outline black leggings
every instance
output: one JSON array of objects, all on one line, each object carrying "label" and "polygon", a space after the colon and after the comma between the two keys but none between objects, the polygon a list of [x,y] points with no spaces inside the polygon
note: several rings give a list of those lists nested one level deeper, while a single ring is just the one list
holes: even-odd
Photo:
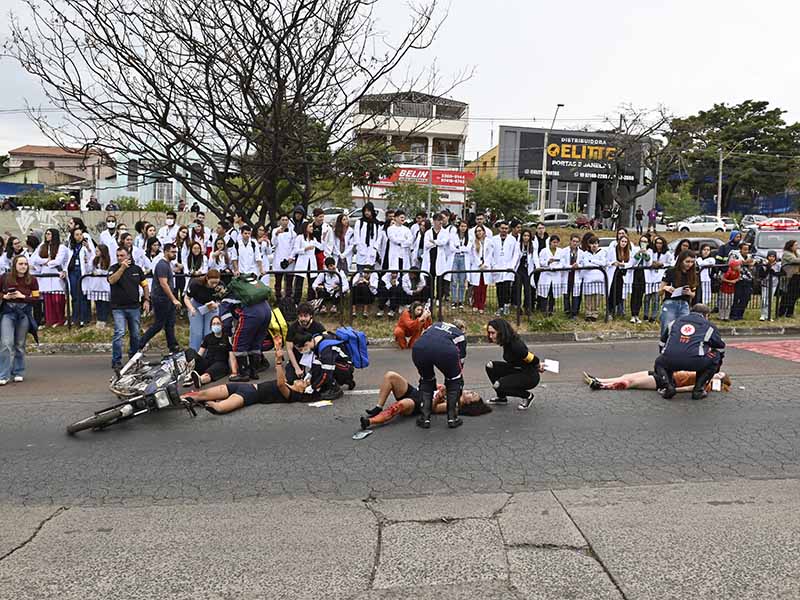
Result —
[{"label": "black leggings", "polygon": [[221,379],[229,374],[229,365],[228,361],[218,361],[213,362],[208,359],[190,348],[185,350],[185,355],[187,360],[195,360],[195,365],[194,370],[201,374],[207,374],[211,377],[211,381],[215,381]]},{"label": "black leggings", "polygon": [[527,397],[529,391],[536,387],[541,379],[538,371],[532,369],[522,370],[503,361],[491,361],[486,366],[486,373],[493,385],[499,398],[504,398],[510,396],[519,398],[523,398]]}]

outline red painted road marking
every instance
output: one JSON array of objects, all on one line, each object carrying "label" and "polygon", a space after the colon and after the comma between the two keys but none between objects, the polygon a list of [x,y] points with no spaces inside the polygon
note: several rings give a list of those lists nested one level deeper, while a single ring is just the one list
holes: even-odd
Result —
[{"label": "red painted road marking", "polygon": [[796,341],[787,342],[783,341],[770,341],[766,342],[751,342],[731,343],[726,345],[729,347],[746,350],[756,353],[770,356],[793,362],[800,362],[800,342]]}]

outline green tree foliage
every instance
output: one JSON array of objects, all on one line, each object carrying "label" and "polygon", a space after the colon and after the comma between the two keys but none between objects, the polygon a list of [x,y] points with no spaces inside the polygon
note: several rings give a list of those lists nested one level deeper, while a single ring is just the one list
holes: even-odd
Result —
[{"label": "green tree foliage", "polygon": [[478,176],[469,184],[472,191],[469,195],[469,201],[475,204],[475,213],[481,213],[488,209],[495,214],[508,218],[515,217],[522,217],[528,213],[528,208],[531,203],[531,198],[529,194],[527,181],[520,180],[498,179],[486,176]]},{"label": "green tree foliage", "polygon": [[65,197],[65,194],[52,192],[38,191],[33,191],[21,195],[19,199],[18,205],[34,209],[43,210],[58,210],[63,209],[64,201],[60,201]]},{"label": "green tree foliage", "polygon": [[[398,183],[385,192],[384,197],[387,201],[389,206],[396,209],[402,209],[408,214],[412,215],[419,211],[427,211],[428,203],[428,186],[421,185],[416,183]],[[438,190],[433,187],[431,195],[431,211],[435,211],[439,209],[440,205],[440,199]]]},{"label": "green tree foliage", "polygon": [[115,202],[120,212],[121,211],[136,211],[140,210],[139,202],[137,198],[128,196],[129,197],[119,197]]},{"label": "green tree foliage", "polygon": [[676,192],[665,191],[658,195],[657,203],[662,207],[664,214],[676,220],[681,220],[701,213],[699,200],[691,194],[691,184],[684,184]]},{"label": "green tree foliage", "polygon": [[151,200],[145,205],[144,210],[152,212],[165,212],[170,210],[174,210],[174,207],[161,200]]},{"label": "green tree foliage", "polygon": [[778,108],[770,108],[767,101],[748,100],[736,105],[716,104],[710,109],[684,119],[675,119],[672,123],[673,133],[682,139],[683,156],[690,178],[697,183],[701,196],[710,197],[715,195],[720,149],[725,157],[723,175],[723,211],[732,198],[755,199],[758,195],[781,193],[797,179],[800,164],[795,157],[800,153],[800,124],[787,125],[783,118],[784,111]]}]

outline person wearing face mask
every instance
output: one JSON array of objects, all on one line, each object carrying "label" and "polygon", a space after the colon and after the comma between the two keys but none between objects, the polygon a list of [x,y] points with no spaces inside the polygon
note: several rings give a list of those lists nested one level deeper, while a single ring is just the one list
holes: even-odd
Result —
[{"label": "person wearing face mask", "polygon": [[166,213],[165,225],[159,229],[157,236],[161,243],[162,247],[168,243],[173,244],[176,238],[179,227],[176,224],[176,212],[170,211]]},{"label": "person wearing face mask", "polygon": [[106,229],[100,233],[99,240],[99,244],[105,245],[109,251],[109,255],[113,257],[116,256],[116,251],[118,247],[117,234],[117,223],[116,216],[112,215],[106,215]]},{"label": "person wearing face mask", "polygon": [[214,316],[211,321],[210,331],[203,339],[198,349],[189,348],[184,352],[188,361],[194,361],[194,370],[187,376],[185,384],[191,383],[197,388],[226,376],[231,372],[233,357],[231,345],[227,336],[223,336],[223,325],[220,316]]}]

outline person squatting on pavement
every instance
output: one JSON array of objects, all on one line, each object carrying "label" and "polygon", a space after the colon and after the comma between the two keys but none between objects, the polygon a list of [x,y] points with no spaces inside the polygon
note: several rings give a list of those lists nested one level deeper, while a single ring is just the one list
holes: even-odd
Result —
[{"label": "person squatting on pavement", "polygon": [[413,302],[410,306],[408,310],[402,312],[394,330],[394,337],[396,342],[400,349],[407,349],[412,347],[426,329],[431,326],[432,322],[430,310],[420,302]]},{"label": "person squatting on pavement", "polygon": [[[419,390],[409,383],[404,377],[393,371],[387,371],[383,377],[376,406],[366,411],[368,416],[360,416],[360,424],[362,429],[385,424],[389,422],[399,415],[408,416],[418,415],[421,410],[421,399]],[[460,412],[468,416],[477,416],[491,412],[492,408],[485,403],[477,392],[467,390],[463,390],[459,399]],[[433,412],[439,414],[446,413],[445,386],[438,385],[433,400]],[[383,409],[390,393],[396,399],[391,406]]]},{"label": "person squatting on pavement", "polygon": [[674,397],[677,392],[673,375],[677,371],[691,371],[697,373],[691,399],[698,400],[706,397],[705,386],[720,369],[723,359],[725,344],[715,326],[708,321],[709,309],[705,304],[696,304],[688,315],[677,318],[667,329],[661,338],[661,353],[655,361],[654,370],[658,388],[663,391],[662,395],[666,400]]},{"label": "person squatting on pavement", "polygon": [[312,336],[307,333],[297,335],[295,345],[304,355],[313,352],[313,360],[310,371],[310,383],[314,393],[319,394],[319,400],[333,400],[342,397],[344,393],[340,386],[347,385],[351,389],[355,388],[354,368],[349,356],[342,350],[343,341],[333,334],[327,333]]},{"label": "person squatting on pavement", "polygon": [[527,410],[533,402],[534,394],[530,391],[537,386],[540,380],[540,374],[544,369],[538,357],[529,351],[527,346],[510,324],[503,319],[492,319],[487,326],[487,332],[489,340],[503,348],[503,361],[490,361],[486,366],[486,372],[496,391],[497,397],[489,401],[490,404],[499,404],[506,405],[508,396],[517,397],[521,399],[518,405],[518,410]]},{"label": "person squatting on pavement", "polygon": [[448,428],[457,428],[463,423],[458,416],[458,403],[463,387],[462,369],[467,349],[464,321],[457,320],[452,323],[437,322],[425,331],[412,348],[412,360],[420,375],[419,388],[421,403],[420,415],[417,420],[417,425],[422,428],[430,428],[434,394],[436,389],[436,376],[435,369],[441,371],[445,378]]}]

